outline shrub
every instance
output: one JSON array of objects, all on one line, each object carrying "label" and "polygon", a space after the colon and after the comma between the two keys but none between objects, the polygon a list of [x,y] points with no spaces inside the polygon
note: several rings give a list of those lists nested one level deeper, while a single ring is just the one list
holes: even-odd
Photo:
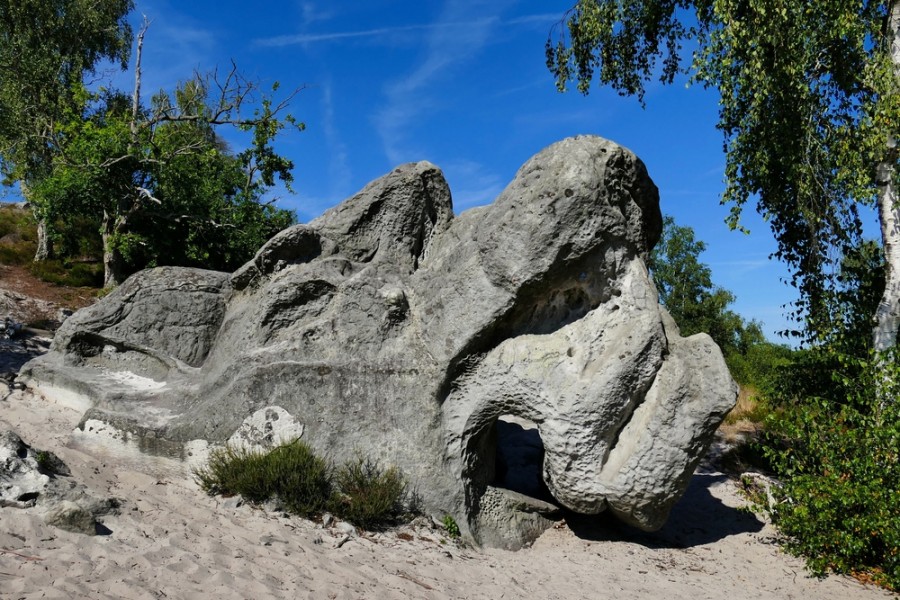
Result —
[{"label": "shrub", "polygon": [[268,452],[227,446],[213,451],[206,466],[194,472],[202,489],[211,495],[240,495],[250,502],[261,503],[278,497],[289,512],[306,517],[312,517],[328,509],[339,517],[365,529],[374,529],[395,522],[406,513],[417,510],[418,497],[410,491],[406,480],[396,467],[383,468],[376,462],[360,456],[335,470],[328,462],[316,455],[308,445],[299,440],[277,446]]},{"label": "shrub", "polygon": [[312,516],[324,510],[332,494],[332,469],[327,462],[313,453],[309,446],[299,440],[277,446],[267,453],[228,446],[213,452],[206,467],[194,472],[201,486],[208,494],[240,495],[251,502],[263,502],[278,497],[289,512],[303,516]]},{"label": "shrub", "polygon": [[103,265],[98,263],[68,262],[57,260],[45,260],[43,261],[29,263],[28,268],[31,273],[42,280],[59,285],[78,287],[102,287],[104,276]]},{"label": "shrub", "polygon": [[339,492],[332,501],[332,510],[338,516],[364,529],[376,529],[397,520],[406,510],[408,491],[408,482],[396,467],[382,468],[376,461],[360,456],[338,468],[335,479]]},{"label": "shrub", "polygon": [[740,385],[754,388],[763,395],[767,395],[772,389],[776,381],[778,370],[789,364],[795,351],[786,346],[763,341],[750,345],[742,352],[729,352],[726,356],[726,362],[732,376]]},{"label": "shrub", "polygon": [[[802,387],[818,391],[817,395],[782,395],[776,410],[767,421],[768,439],[766,451],[784,485],[776,493],[777,503],[773,517],[780,530],[789,537],[788,549],[807,557],[812,570],[818,574],[830,570],[841,573],[867,572],[879,582],[894,589],[900,589],[900,368],[896,353],[857,359],[833,352],[815,351],[805,355],[785,388],[796,392]],[[818,360],[823,367],[816,376],[811,366]],[[819,381],[803,382],[804,377],[818,377]]]},{"label": "shrub", "polygon": [[23,265],[28,263],[33,260],[37,245],[32,242],[18,240],[20,241],[5,241],[0,244],[0,264],[11,265]]},{"label": "shrub", "polygon": [[34,241],[37,237],[37,225],[31,211],[18,208],[14,206],[0,206],[0,238],[10,234],[17,234],[22,240],[29,241]]},{"label": "shrub", "polygon": [[455,520],[450,514],[446,514],[443,519],[442,523],[447,533],[450,538],[455,539],[460,537],[460,532],[458,524]]}]

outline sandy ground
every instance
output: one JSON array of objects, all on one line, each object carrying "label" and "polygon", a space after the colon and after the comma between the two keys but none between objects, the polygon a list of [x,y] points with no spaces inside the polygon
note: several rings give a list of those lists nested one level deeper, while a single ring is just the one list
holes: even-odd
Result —
[{"label": "sandy ground", "polygon": [[0,598],[254,598],[466,598],[479,599],[522,598],[570,599],[593,598],[737,599],[750,598],[892,599],[893,594],[843,577],[811,578],[800,560],[783,554],[776,544],[772,527],[744,509],[733,482],[718,473],[698,474],[663,531],[643,535],[602,517],[564,524],[544,534],[532,547],[518,552],[464,548],[444,539],[439,530],[425,528],[354,537],[343,543],[340,529],[243,506],[228,508],[222,499],[205,496],[182,463],[133,454],[73,432],[80,414],[28,391],[12,393],[0,402],[0,427],[12,426],[31,446],[54,451],[68,463],[75,478],[99,494],[123,499],[121,515],[105,518],[108,535],[86,536],[48,527],[32,509],[0,508]]}]

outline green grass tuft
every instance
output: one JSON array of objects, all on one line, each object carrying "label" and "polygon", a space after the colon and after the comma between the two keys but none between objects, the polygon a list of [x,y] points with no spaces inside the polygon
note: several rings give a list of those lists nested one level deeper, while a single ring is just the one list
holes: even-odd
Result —
[{"label": "green grass tuft", "polygon": [[375,529],[400,521],[405,516],[417,510],[418,499],[409,489],[406,479],[395,467],[383,468],[376,462],[361,456],[335,469],[325,460],[317,456],[307,444],[297,440],[276,447],[268,452],[236,448],[229,446],[213,451],[207,465],[194,472],[199,484],[208,494],[240,495],[249,502],[260,503],[276,498],[283,502],[289,512],[306,517],[313,517],[328,509],[340,518],[364,529]]},{"label": "green grass tuft", "polygon": [[336,486],[340,492],[332,499],[332,511],[340,517],[364,529],[376,529],[398,521],[407,510],[409,485],[404,476],[395,467],[383,468],[376,462],[361,455],[338,468],[335,476]]},{"label": "green grass tuft", "polygon": [[315,455],[307,444],[298,440],[278,446],[268,453],[252,450],[238,449],[228,446],[213,452],[206,467],[194,472],[201,486],[209,494],[240,495],[250,502],[262,503],[270,499],[279,498],[290,512],[307,517],[313,516],[324,510],[332,494],[332,469],[325,460]]},{"label": "green grass tuft", "polygon": [[460,537],[460,532],[458,524],[452,516],[448,514],[446,514],[443,519],[442,523],[449,537],[453,539],[456,539]]}]

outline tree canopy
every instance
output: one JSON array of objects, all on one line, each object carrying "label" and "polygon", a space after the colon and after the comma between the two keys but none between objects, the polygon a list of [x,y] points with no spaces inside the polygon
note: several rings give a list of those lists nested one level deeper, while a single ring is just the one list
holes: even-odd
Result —
[{"label": "tree canopy", "polygon": [[[38,259],[49,256],[49,241],[86,222],[94,221],[102,239],[106,286],[114,285],[139,268],[165,263],[229,270],[247,260],[272,234],[294,222],[294,215],[263,200],[267,191],[280,181],[290,190],[292,163],[275,151],[271,142],[286,128],[303,129],[303,125],[284,112],[297,90],[276,101],[277,83],[270,91],[243,77],[233,63],[228,71],[188,77],[173,91],[160,90],[146,106],[141,97],[141,55],[148,21],[139,32],[134,67],[136,84],[130,93],[89,85],[85,78],[101,59],[110,59],[127,68],[133,36],[126,19],[134,4],[129,0],[64,0],[11,3],[0,0],[0,166],[7,183],[19,181],[40,222]],[[223,127],[243,133],[244,149],[233,153],[220,135]]]},{"label": "tree canopy", "polygon": [[[25,199],[30,199],[30,187],[47,174],[51,167],[52,153],[48,140],[62,115],[73,107],[75,88],[104,58],[126,68],[131,49],[132,30],[126,18],[134,6],[131,0],[0,0],[0,174],[5,185],[20,182]],[[34,205],[39,221],[39,242],[36,258],[47,258],[51,252],[45,218],[40,213],[40,206]]]},{"label": "tree canopy", "polygon": [[[813,339],[826,324],[827,298],[842,257],[860,244],[862,234],[857,204],[874,205],[887,197],[887,211],[893,209],[895,195],[888,184],[897,179],[896,139],[900,133],[900,86],[898,82],[900,6],[896,1],[682,0],[579,0],[547,43],[547,61],[561,91],[574,79],[580,91],[588,94],[592,80],[643,100],[646,82],[656,77],[669,84],[680,74],[687,74],[693,82],[718,90],[721,98],[718,128],[724,133],[726,156],[724,202],[732,205],[730,224],[737,228],[742,208],[751,202],[768,221],[778,242],[777,257],[788,263],[802,298],[797,316],[806,316],[807,332]],[[900,264],[900,254],[888,273],[889,289]],[[896,312],[900,296],[887,299]],[[895,240],[884,240],[885,250]]]},{"label": "tree canopy", "polygon": [[679,326],[683,335],[691,335],[701,332],[708,333],[720,347],[727,356],[734,353],[745,353],[751,345],[765,342],[759,323],[754,322],[746,323],[741,317],[729,308],[736,299],[731,292],[713,284],[711,268],[700,261],[700,256],[705,249],[705,243],[696,239],[692,228],[677,225],[671,216],[665,216],[662,237],[652,251],[649,267],[658,289],[660,301],[668,310]]},{"label": "tree canopy", "polygon": [[[51,171],[35,187],[32,194],[51,222],[64,226],[74,216],[89,217],[99,224],[105,251],[106,285],[115,285],[131,272],[149,266],[171,264],[232,271],[248,259],[271,235],[295,222],[292,213],[263,202],[263,195],[278,179],[290,188],[292,163],[276,153],[271,146],[272,138],[287,125],[303,128],[290,117],[281,121],[274,114],[284,106],[273,107],[268,98],[250,115],[240,116],[243,98],[257,87],[232,71],[224,78],[196,76],[180,85],[173,94],[157,92],[148,108],[136,104],[120,91],[93,93],[81,89],[79,109],[70,112],[54,132],[55,151]],[[215,130],[221,126],[232,126],[252,132],[254,141],[244,151],[233,154]],[[218,92],[211,98],[210,88]]]}]

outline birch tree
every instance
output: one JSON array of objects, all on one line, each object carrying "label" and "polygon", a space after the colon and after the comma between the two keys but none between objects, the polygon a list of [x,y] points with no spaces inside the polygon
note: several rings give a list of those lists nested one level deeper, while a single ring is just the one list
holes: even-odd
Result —
[{"label": "birch tree", "polygon": [[[0,171],[6,184],[19,183],[26,200],[33,201],[30,190],[49,172],[53,149],[47,142],[56,123],[75,101],[73,90],[104,58],[126,69],[132,40],[132,31],[126,18],[133,8],[133,0],[0,0]],[[36,259],[46,259],[51,252],[48,222],[40,203],[33,203],[39,225],[39,241]]]},{"label": "birch tree", "polygon": [[897,211],[897,140],[900,135],[900,0],[580,0],[564,17],[547,42],[547,63],[562,91],[573,80],[581,92],[588,93],[593,80],[643,100],[646,82],[657,77],[667,84],[683,73],[693,82],[718,91],[721,98],[718,128],[725,134],[726,182],[722,200],[733,207],[729,223],[738,228],[741,211],[749,202],[767,219],[778,242],[776,256],[787,263],[802,297],[795,316],[804,318],[807,340],[814,341],[832,325],[828,307],[831,286],[840,271],[841,258],[861,244],[860,205],[879,208],[886,275],[885,291],[873,325],[872,345],[881,350],[896,345],[900,317],[900,216]]}]

